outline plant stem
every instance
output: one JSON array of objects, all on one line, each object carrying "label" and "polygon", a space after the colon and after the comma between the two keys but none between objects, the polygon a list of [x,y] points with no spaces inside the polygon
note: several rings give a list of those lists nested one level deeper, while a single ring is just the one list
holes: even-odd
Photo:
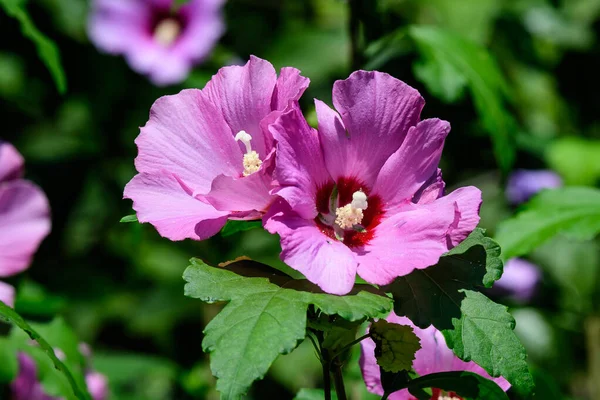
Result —
[{"label": "plant stem", "polygon": [[347,398],[344,384],[342,372],[340,363],[334,360],[332,367],[333,367],[334,383],[338,400],[347,400]]},{"label": "plant stem", "polygon": [[331,400],[331,377],[329,369],[329,362],[322,362],[324,389],[325,400]]},{"label": "plant stem", "polygon": [[332,359],[334,359],[336,358],[344,352],[354,345],[371,336],[370,333],[368,333],[356,339],[350,343],[346,345],[333,356]]},{"label": "plant stem", "polygon": [[360,40],[360,31],[359,6],[360,0],[349,0],[349,10],[350,14],[349,21],[349,32],[351,43],[351,69],[354,70],[360,69],[361,63]]}]

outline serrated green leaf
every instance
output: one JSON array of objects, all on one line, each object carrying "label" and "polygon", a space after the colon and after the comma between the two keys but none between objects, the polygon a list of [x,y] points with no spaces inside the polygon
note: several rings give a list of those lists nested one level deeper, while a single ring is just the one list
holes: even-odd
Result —
[{"label": "serrated green leaf", "polygon": [[31,40],[36,46],[39,57],[49,70],[53,78],[59,93],[64,94],[67,86],[65,75],[61,64],[59,50],[55,43],[40,32],[35,26],[25,10],[25,1],[21,0],[0,0],[0,5],[8,15],[16,19],[20,22],[21,28],[23,35]]},{"label": "serrated green leaf", "polygon": [[461,289],[474,289],[481,286],[490,287],[502,274],[502,263],[499,258],[500,249],[497,243],[485,236],[483,229],[477,228],[469,237],[441,258],[436,265],[422,270],[415,270],[410,274],[396,279],[392,284],[382,287],[384,291],[392,293],[394,300],[394,310],[397,315],[406,316],[416,325],[424,329],[432,324],[439,329],[452,329],[452,318],[460,318],[460,305],[464,296]]},{"label": "serrated green leaf", "polygon": [[128,215],[121,218],[119,222],[122,223],[128,223],[135,222],[139,222],[136,214],[131,214],[133,215]]},{"label": "serrated green leaf", "polygon": [[412,327],[388,322],[384,319],[379,319],[371,325],[369,332],[376,345],[375,352],[377,363],[384,371],[396,373],[400,371],[408,371],[412,369],[412,364],[415,358],[415,353],[421,348],[420,344],[420,340],[415,334]]},{"label": "serrated green leaf", "polygon": [[324,313],[331,315],[336,314],[348,320],[353,321],[379,316],[391,310],[391,299],[385,296],[367,292],[375,289],[367,285],[357,285],[351,295],[339,296],[325,294],[316,286],[305,280],[296,280],[263,264],[248,260],[237,261],[222,268],[211,267],[199,260],[194,259],[184,273],[186,296],[197,298],[210,303],[218,301],[229,301],[228,305],[208,324],[204,332],[203,349],[211,353],[211,369],[218,379],[217,388],[225,399],[239,399],[244,395],[253,381],[262,378],[278,355],[291,352],[305,336],[307,307],[312,304]]},{"label": "serrated green leaf", "polygon": [[498,163],[502,170],[508,171],[513,163],[515,155],[514,136],[514,121],[504,104],[507,94],[507,84],[498,66],[490,53],[483,47],[452,32],[433,26],[411,26],[409,30],[409,34],[415,42],[423,60],[416,68],[415,73],[433,94],[439,96],[444,100],[455,100],[460,97],[462,81],[466,82],[484,127],[492,137],[495,155]]},{"label": "serrated green leaf", "polygon": [[529,253],[537,247],[558,234],[562,234],[575,239],[586,240],[595,237],[600,231],[600,189],[581,187],[567,187],[558,189],[543,191],[523,207],[522,211],[512,218],[500,223],[497,230],[496,239],[500,244],[503,250],[502,257],[506,259]]},{"label": "serrated green leaf", "polygon": [[508,400],[506,393],[494,382],[475,373],[463,371],[454,371],[450,372],[445,372],[426,375],[415,379],[409,382],[407,386],[410,392],[415,395],[416,391],[426,388],[437,388],[449,392],[453,392],[464,398],[480,400]]},{"label": "serrated green leaf", "polygon": [[0,316],[7,321],[13,324],[28,335],[30,339],[36,341],[40,348],[52,362],[55,369],[61,373],[65,377],[69,384],[72,392],[64,395],[68,395],[70,399],[92,400],[85,387],[79,384],[70,370],[56,355],[53,347],[31,326],[18,314],[11,308],[0,301]]},{"label": "serrated green leaf", "polygon": [[230,236],[236,233],[262,227],[262,221],[244,221],[228,220],[224,227],[222,228],[221,232],[221,236],[225,237]]},{"label": "serrated green leaf", "polygon": [[512,384],[514,389],[523,396],[531,395],[534,389],[534,382],[528,367],[526,351],[513,331],[515,325],[515,321],[508,311],[507,307],[495,303],[480,293],[464,289],[465,298],[461,301],[461,309],[462,315],[460,319],[453,319],[454,330],[442,330],[448,346],[457,356],[465,361],[473,361],[483,368],[493,377],[503,376]]}]

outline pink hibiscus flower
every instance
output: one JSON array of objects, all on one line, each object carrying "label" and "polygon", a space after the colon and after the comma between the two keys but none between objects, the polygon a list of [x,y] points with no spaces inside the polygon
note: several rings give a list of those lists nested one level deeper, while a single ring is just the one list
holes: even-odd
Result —
[{"label": "pink hibiscus flower", "polygon": [[[388,322],[411,326],[420,340],[421,348],[416,352],[413,367],[416,373],[422,376],[434,373],[456,371],[469,371],[493,380],[504,392],[510,388],[510,383],[501,377],[492,379],[486,371],[474,362],[464,362],[454,355],[451,349],[447,347],[443,334],[432,326],[425,329],[417,328],[407,317],[400,317],[392,312],[386,319]],[[366,339],[361,342],[362,351],[360,361],[360,366],[367,389],[374,394],[383,395],[384,391],[381,382],[380,369],[375,357],[375,343],[370,339]],[[434,389],[432,400],[460,400],[461,398],[453,393],[445,393],[438,389]],[[416,400],[406,388],[390,395],[389,400]]]},{"label": "pink hibiscus flower", "polygon": [[283,261],[328,292],[341,295],[350,292],[357,274],[370,283],[383,285],[416,269],[423,269],[436,263],[441,255],[463,240],[478,225],[481,194],[475,187],[464,187],[443,197],[444,185],[438,166],[445,138],[450,129],[449,123],[438,119],[419,120],[424,101],[416,90],[385,73],[358,71],[345,80],[335,82],[333,90],[333,103],[342,116],[317,99],[318,130],[310,128],[297,107],[283,114],[270,128],[278,144],[275,178],[281,186],[275,192],[283,199],[274,204],[264,219],[266,230],[280,235]]},{"label": "pink hibiscus flower", "polygon": [[224,31],[224,27],[221,11],[224,0],[191,0],[177,9],[175,0],[93,0],[88,28],[90,38],[99,49],[111,54],[123,54],[132,68],[140,73],[148,75],[155,84],[162,85],[178,83],[185,79],[193,66],[206,58]]},{"label": "pink hibiscus flower", "polygon": [[132,200],[139,221],[152,223],[161,235],[172,240],[192,239],[203,240],[217,233],[228,219],[260,219],[274,199],[270,193],[275,152],[273,139],[267,128],[281,113],[291,100],[298,100],[308,85],[308,81],[295,68],[282,68],[279,78],[270,62],[254,57],[245,66],[225,66],[211,80],[203,90],[192,89],[158,99],[152,107],[149,120],[136,140],[139,152],[135,162],[138,173],[126,186],[124,196]]},{"label": "pink hibiscus flower", "polygon": [[[48,200],[40,188],[29,181],[22,179],[23,173],[23,158],[12,145],[0,141],[0,277],[8,277],[21,272],[28,267],[34,254],[41,242],[49,234],[51,225]],[[12,306],[14,301],[14,289],[4,282],[0,282],[0,300]]]}]

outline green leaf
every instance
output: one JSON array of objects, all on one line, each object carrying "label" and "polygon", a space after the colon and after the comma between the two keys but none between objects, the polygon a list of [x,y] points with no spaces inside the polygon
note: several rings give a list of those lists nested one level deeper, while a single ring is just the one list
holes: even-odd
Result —
[{"label": "green leaf", "polygon": [[[298,392],[294,398],[294,400],[322,400],[326,397],[323,389],[307,389],[303,388]],[[337,400],[337,396],[334,392],[331,395],[332,400]]]},{"label": "green leaf", "polygon": [[496,238],[503,250],[503,260],[528,253],[556,235],[561,234],[571,238],[582,240],[593,239],[600,231],[600,190],[595,188],[577,187],[567,187],[565,188],[543,191],[524,206],[521,212],[512,218],[504,221],[498,226]]},{"label": "green leaf", "polygon": [[377,363],[384,371],[391,372],[408,371],[412,369],[412,364],[415,357],[415,353],[421,348],[420,344],[420,340],[413,331],[412,327],[388,322],[384,319],[380,319],[371,325],[370,330],[371,337],[376,344],[375,353]]},{"label": "green leaf", "polygon": [[46,355],[52,361],[54,368],[60,372],[65,377],[69,384],[72,391],[69,395],[69,398],[76,399],[92,400],[86,389],[79,385],[71,372],[63,362],[56,356],[55,351],[51,345],[31,326],[18,314],[11,308],[0,301],[0,316],[7,321],[12,323],[28,335],[33,340],[37,342]]},{"label": "green leaf", "polygon": [[594,186],[600,179],[600,140],[587,140],[582,138],[572,137],[567,138],[561,138],[551,142],[546,154],[546,158],[551,168],[559,173],[567,185]]},{"label": "green leaf", "polygon": [[16,19],[20,22],[23,35],[30,39],[36,46],[39,57],[49,70],[53,78],[59,92],[62,94],[66,92],[66,77],[62,68],[59,51],[55,43],[42,34],[35,26],[24,8],[25,4],[25,0],[0,0],[0,5],[8,15]]},{"label": "green leaf", "polygon": [[464,290],[465,297],[461,303],[462,318],[453,320],[454,330],[443,330],[447,344],[457,356],[465,361],[473,361],[483,368],[493,377],[503,376],[512,384],[514,389],[523,396],[531,395],[534,388],[534,383],[526,361],[527,357],[525,350],[513,330],[515,326],[515,319],[507,312],[507,307],[495,303],[480,293],[468,290]]},{"label": "green leaf", "polygon": [[211,369],[218,379],[217,388],[225,399],[239,399],[245,394],[253,381],[262,378],[278,355],[289,353],[305,338],[308,306],[313,305],[322,312],[331,315],[336,314],[350,321],[381,316],[391,309],[391,299],[383,295],[378,295],[376,289],[368,285],[356,285],[354,290],[348,296],[337,296],[323,293],[317,286],[305,280],[296,280],[263,264],[248,260],[237,261],[220,268],[208,266],[200,260],[192,259],[191,264],[184,273],[186,296],[200,299],[207,302],[228,301],[227,305],[205,328],[205,336],[202,343],[204,350],[211,353]]},{"label": "green leaf", "polygon": [[417,390],[421,390],[425,388],[437,388],[449,392],[453,392],[464,398],[486,400],[508,400],[506,393],[494,382],[475,373],[463,371],[454,371],[450,372],[445,372],[426,375],[415,379],[409,382],[407,386],[412,395],[416,395]]},{"label": "green leaf", "polygon": [[461,289],[474,289],[481,286],[490,287],[502,274],[502,263],[499,257],[501,248],[491,239],[484,236],[484,230],[477,228],[469,237],[441,258],[437,264],[426,269],[414,271],[409,275],[398,278],[391,284],[381,288],[385,291],[393,294],[395,313],[401,316],[406,316],[418,327],[425,328],[432,324],[440,330],[452,328],[452,318],[460,318],[460,309],[461,301],[465,296]]},{"label": "green leaf", "polygon": [[497,161],[502,170],[508,171],[514,162],[515,152],[514,140],[515,122],[505,107],[504,102],[507,96],[507,84],[496,62],[488,51],[483,47],[449,31],[431,26],[411,26],[409,30],[409,34],[415,42],[423,60],[421,64],[416,64],[415,74],[427,87],[432,94],[439,96],[444,100],[450,101],[457,100],[460,96],[462,90],[461,85],[466,82],[484,127],[491,135]]},{"label": "green leaf", "polygon": [[119,222],[122,223],[128,223],[135,222],[139,222],[136,214],[131,214],[133,215],[128,215],[121,218]]},{"label": "green leaf", "polygon": [[221,232],[221,236],[225,237],[230,236],[236,233],[262,227],[262,221],[246,221],[228,220],[224,227],[222,228]]}]

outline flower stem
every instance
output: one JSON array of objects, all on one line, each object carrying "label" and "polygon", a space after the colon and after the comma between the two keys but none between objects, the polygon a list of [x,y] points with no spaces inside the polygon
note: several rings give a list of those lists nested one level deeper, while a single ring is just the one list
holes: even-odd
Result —
[{"label": "flower stem", "polygon": [[338,400],[347,400],[347,398],[343,378],[342,371],[340,363],[334,360],[332,366],[334,378],[334,383],[337,396]]},{"label": "flower stem", "polygon": [[325,400],[331,400],[331,376],[329,368],[329,363],[327,362],[323,362],[322,364],[323,372],[323,376],[324,394]]},{"label": "flower stem", "polygon": [[358,338],[346,345],[333,356],[332,359],[334,359],[336,358],[344,352],[348,350],[349,348],[365,339],[370,337],[371,336],[370,333],[368,333]]}]

